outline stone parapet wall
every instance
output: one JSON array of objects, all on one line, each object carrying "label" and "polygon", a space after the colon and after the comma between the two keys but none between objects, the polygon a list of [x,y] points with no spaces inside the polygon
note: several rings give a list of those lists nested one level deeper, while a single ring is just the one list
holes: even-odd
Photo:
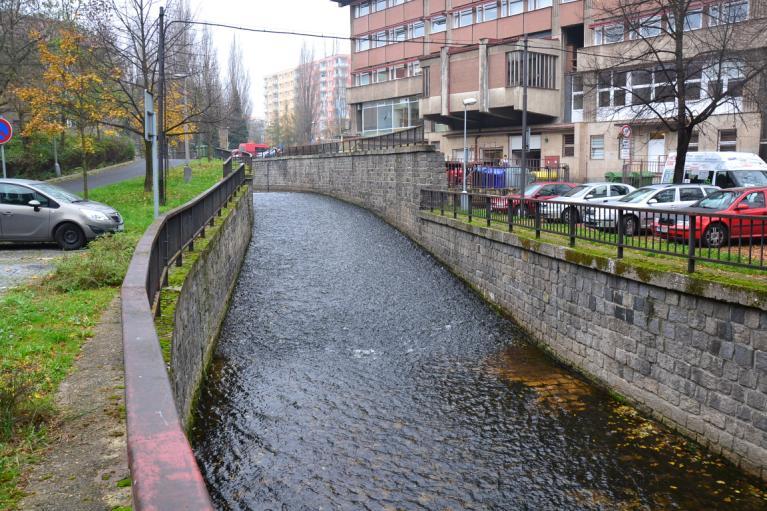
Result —
[{"label": "stone parapet wall", "polygon": [[233,290],[252,235],[253,223],[253,207],[252,194],[248,191],[239,197],[233,209],[190,269],[183,284],[176,304],[171,351],[170,379],[178,412],[186,429],[189,424],[193,402],[209,361],[228,307],[229,298]]}]

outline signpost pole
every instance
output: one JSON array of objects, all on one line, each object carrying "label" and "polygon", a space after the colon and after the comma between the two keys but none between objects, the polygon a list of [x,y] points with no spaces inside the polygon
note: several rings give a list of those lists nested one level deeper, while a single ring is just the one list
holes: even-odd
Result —
[{"label": "signpost pole", "polygon": [[2,162],[2,168],[3,178],[6,179],[7,177],[5,156],[4,145],[0,145],[0,151]]},{"label": "signpost pole", "polygon": [[[144,99],[145,106],[144,111],[145,118],[144,137],[146,141],[151,142],[152,152],[151,156],[152,168],[153,192],[154,219],[158,218],[159,214],[159,202],[160,198],[159,181],[159,175],[160,171],[159,166],[160,159],[159,154],[157,131],[157,117],[154,111],[154,100],[153,96],[149,91],[145,90]],[[150,157],[150,155],[145,156]]]}]

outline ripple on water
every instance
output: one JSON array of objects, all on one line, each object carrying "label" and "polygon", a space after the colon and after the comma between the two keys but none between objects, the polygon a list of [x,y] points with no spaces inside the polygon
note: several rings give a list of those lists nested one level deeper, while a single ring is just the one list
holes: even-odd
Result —
[{"label": "ripple on water", "polygon": [[495,313],[446,270],[404,236],[362,209],[324,197],[305,194],[257,194],[255,232],[201,399],[196,420],[195,449],[215,501],[221,509],[435,509],[765,509],[764,488],[678,436],[645,419],[530,346],[515,325]]}]

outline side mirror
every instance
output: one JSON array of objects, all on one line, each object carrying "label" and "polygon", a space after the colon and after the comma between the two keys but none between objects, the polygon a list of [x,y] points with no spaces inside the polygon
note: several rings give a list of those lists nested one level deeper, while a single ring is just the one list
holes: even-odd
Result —
[{"label": "side mirror", "polygon": [[650,204],[657,204],[658,202],[658,200],[654,198],[650,198],[647,203]]},{"label": "side mirror", "polygon": [[28,205],[33,207],[36,212],[40,211],[40,208],[41,204],[39,201],[35,200],[30,200],[28,203]]}]

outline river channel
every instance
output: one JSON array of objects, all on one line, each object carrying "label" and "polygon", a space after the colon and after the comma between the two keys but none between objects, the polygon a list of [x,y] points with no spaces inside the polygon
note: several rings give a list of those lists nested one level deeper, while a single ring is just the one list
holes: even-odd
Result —
[{"label": "river channel", "polygon": [[237,510],[402,509],[550,510],[727,509],[767,509],[765,486],[630,408],[542,354],[511,321],[499,315],[445,268],[405,236],[365,210],[317,194],[255,194],[255,231],[215,353],[213,365],[200,397],[193,435],[195,451],[217,508]]}]

